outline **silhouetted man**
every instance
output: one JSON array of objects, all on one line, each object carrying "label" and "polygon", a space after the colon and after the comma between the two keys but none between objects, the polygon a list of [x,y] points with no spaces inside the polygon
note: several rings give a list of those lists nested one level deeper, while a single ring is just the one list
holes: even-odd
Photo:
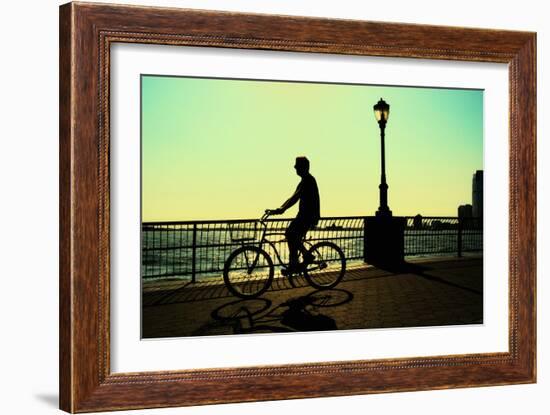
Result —
[{"label": "silhouetted man", "polygon": [[289,250],[289,264],[288,268],[282,270],[283,275],[288,275],[299,270],[298,255],[300,249],[304,256],[304,266],[313,261],[313,256],[307,252],[303,246],[302,241],[306,234],[311,229],[317,224],[320,217],[320,202],[317,184],[315,179],[309,172],[309,160],[305,157],[297,157],[294,167],[298,176],[300,176],[301,180],[294,193],[280,208],[269,211],[274,214],[281,214],[299,201],[299,210],[296,218],[291,221],[285,233],[286,234]]}]

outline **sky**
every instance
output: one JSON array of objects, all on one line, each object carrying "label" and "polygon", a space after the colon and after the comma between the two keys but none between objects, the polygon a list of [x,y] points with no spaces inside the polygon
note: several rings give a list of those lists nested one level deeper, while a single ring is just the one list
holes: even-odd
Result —
[{"label": "sky", "polygon": [[[320,195],[322,216],[373,216],[379,205],[380,161],[380,130],[373,113],[373,106],[382,97],[390,106],[385,142],[388,204],[394,215],[457,216],[457,206],[471,202],[472,173],[483,168],[483,90],[470,90],[362,85],[355,85],[154,76],[141,75],[142,221],[153,221],[258,218],[266,208],[277,208],[292,194],[300,180],[293,168],[295,156],[306,156],[311,162],[310,172],[317,179]],[[292,207],[283,217],[293,217],[298,207]]]}]

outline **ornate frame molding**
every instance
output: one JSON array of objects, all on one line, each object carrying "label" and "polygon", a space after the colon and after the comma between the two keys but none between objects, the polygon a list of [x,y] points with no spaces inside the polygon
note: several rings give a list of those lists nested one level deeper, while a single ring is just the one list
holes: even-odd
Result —
[{"label": "ornate frame molding", "polygon": [[[67,412],[78,412],[190,405],[209,403],[280,399],[535,382],[535,335],[536,154],[536,37],[534,33],[338,20],[79,3],[70,3],[60,7],[60,405]],[[510,78],[510,242],[509,297],[510,311],[509,352],[415,358],[296,364],[291,365],[135,373],[110,373],[109,303],[110,299],[109,194],[109,89],[110,45],[117,42],[255,49],[508,63]]]}]

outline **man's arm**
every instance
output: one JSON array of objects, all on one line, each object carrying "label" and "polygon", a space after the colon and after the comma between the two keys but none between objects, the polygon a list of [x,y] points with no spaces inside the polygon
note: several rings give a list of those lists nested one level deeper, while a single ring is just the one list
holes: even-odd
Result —
[{"label": "man's arm", "polygon": [[275,210],[274,214],[280,214],[284,213],[287,209],[291,207],[299,201],[301,193],[301,187],[302,189],[301,182],[297,187],[294,193],[289,199],[285,201],[281,207]]}]

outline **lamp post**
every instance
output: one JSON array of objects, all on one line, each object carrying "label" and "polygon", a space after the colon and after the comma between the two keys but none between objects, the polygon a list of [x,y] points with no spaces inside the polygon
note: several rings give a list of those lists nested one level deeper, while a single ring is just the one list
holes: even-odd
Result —
[{"label": "lamp post", "polygon": [[369,216],[365,218],[364,229],[364,259],[366,263],[372,264],[382,267],[389,267],[389,269],[395,269],[404,265],[404,232],[406,221],[404,217],[392,216],[392,213],[388,206],[387,195],[388,186],[386,182],[385,161],[385,129],[389,116],[390,106],[381,98],[376,105],[373,106],[375,117],[379,125],[381,138],[381,178],[379,187],[380,191],[380,204],[375,216]]},{"label": "lamp post", "polygon": [[377,217],[391,217],[392,213],[388,206],[387,195],[388,186],[386,182],[385,165],[385,129],[389,115],[390,106],[381,98],[373,107],[375,117],[380,127],[381,145],[381,181],[379,186],[380,196],[380,204],[376,214]]}]

